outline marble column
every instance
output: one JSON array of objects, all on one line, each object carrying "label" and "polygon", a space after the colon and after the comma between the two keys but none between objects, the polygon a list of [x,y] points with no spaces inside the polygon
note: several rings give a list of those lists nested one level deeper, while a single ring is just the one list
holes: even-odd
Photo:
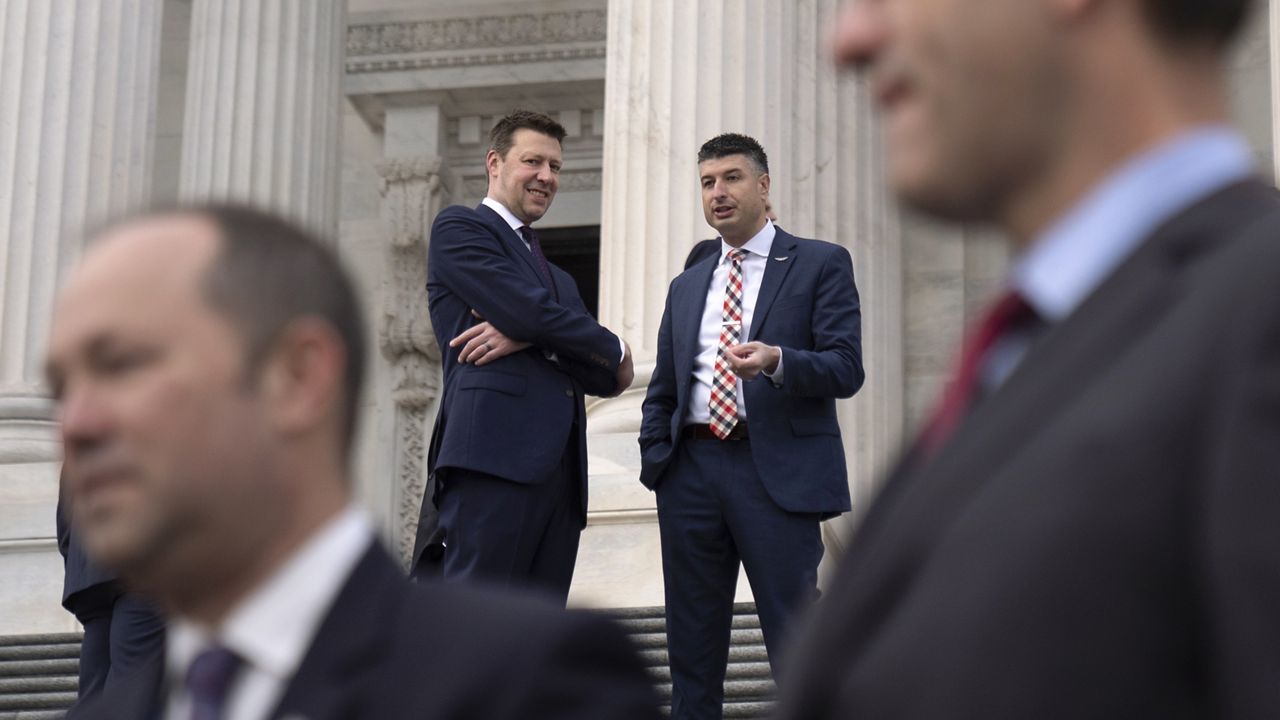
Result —
[{"label": "marble column", "polygon": [[185,200],[228,200],[253,203],[285,214],[329,238],[336,234],[337,192],[340,171],[341,89],[345,43],[346,3],[329,0],[193,0],[188,80],[184,122],[180,195]]},{"label": "marble column", "polygon": [[0,634],[70,629],[75,624],[59,607],[60,567],[53,537],[53,511],[60,451],[52,409],[42,378],[53,300],[67,272],[81,253],[85,227],[143,204],[149,200],[162,4],[149,0],[0,0],[0,429],[0,578]]},{"label": "marble column", "polygon": [[[584,539],[583,556],[589,567],[594,554],[625,552],[626,542],[611,540],[621,523],[642,536],[646,548],[629,561],[648,566],[638,594],[660,603],[661,578],[655,562],[639,555],[656,552],[656,536],[640,526],[654,517],[653,500],[637,483],[638,454],[634,447],[647,371],[651,368],[667,288],[695,241],[716,235],[703,221],[695,155],[702,142],[724,131],[738,131],[757,137],[769,154],[773,203],[781,227],[797,235],[837,242],[851,251],[863,305],[864,360],[868,375],[866,386],[840,409],[855,503],[863,502],[881,466],[897,447],[903,426],[903,315],[902,254],[897,215],[883,188],[875,123],[855,79],[836,71],[826,47],[838,0],[799,0],[783,3],[760,0],[611,0],[609,5],[601,264],[601,320],[632,344],[640,367],[636,388],[619,399],[591,404],[592,521],[602,529]],[[607,586],[596,592],[582,581],[584,602],[609,593]],[[844,527],[837,525],[829,533],[829,545],[837,546]]]}]

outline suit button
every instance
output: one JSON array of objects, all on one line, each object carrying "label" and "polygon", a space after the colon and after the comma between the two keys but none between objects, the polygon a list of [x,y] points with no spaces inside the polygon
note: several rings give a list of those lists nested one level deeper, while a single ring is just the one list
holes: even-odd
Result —
[{"label": "suit button", "polygon": [[568,397],[574,397],[574,393],[572,389],[565,389],[565,395]]}]

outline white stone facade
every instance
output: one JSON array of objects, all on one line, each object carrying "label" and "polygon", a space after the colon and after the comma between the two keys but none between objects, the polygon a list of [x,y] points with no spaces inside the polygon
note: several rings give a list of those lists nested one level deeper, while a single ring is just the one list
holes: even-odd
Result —
[{"label": "white stone facade", "polygon": [[[729,129],[756,135],[771,156],[774,206],[788,231],[840,243],[851,250],[863,303],[867,387],[840,406],[856,512],[830,523],[825,536],[834,554],[870,495],[879,470],[933,397],[961,328],[1002,276],[1008,262],[1004,243],[987,231],[938,226],[899,211],[882,190],[875,124],[855,80],[835,72],[826,58],[826,33],[839,0],[284,0],[270,5],[244,0],[0,0],[0,242],[0,587],[0,634],[69,630],[76,623],[58,607],[62,571],[52,536],[58,454],[53,416],[40,376],[50,305],[64,272],[78,257],[83,225],[153,200],[214,197],[252,200],[281,210],[334,237],[355,275],[376,338],[356,455],[358,495],[402,555],[410,546],[425,474],[424,453],[439,389],[439,360],[425,309],[423,255],[433,214],[448,203],[476,203],[483,196],[485,136],[494,119],[517,106],[550,112],[569,129],[560,194],[541,228],[601,225],[600,315],[649,363],[667,284],[696,240],[713,235],[701,220],[694,156],[701,141]],[[661,578],[652,496],[636,482],[641,369],[637,387],[619,399],[589,404],[592,502],[572,598],[574,603],[617,606],[661,603]],[[1280,87],[1279,25],[1263,12],[1232,62],[1237,114],[1265,169],[1274,167],[1276,88]]]}]

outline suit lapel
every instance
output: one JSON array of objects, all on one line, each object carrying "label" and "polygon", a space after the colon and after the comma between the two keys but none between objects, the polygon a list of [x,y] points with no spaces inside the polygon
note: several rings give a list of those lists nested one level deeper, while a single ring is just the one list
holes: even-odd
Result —
[{"label": "suit lapel", "polygon": [[688,271],[684,282],[679,282],[673,287],[672,307],[673,361],[677,377],[678,403],[682,403],[688,396],[688,388],[692,380],[693,367],[698,348],[698,342],[704,308],[714,270],[721,257],[719,252],[701,261]]},{"label": "suit lapel", "polygon": [[398,570],[376,541],[356,567],[318,629],[311,645],[271,718],[330,720],[349,716],[371,690],[368,685],[376,676],[380,658],[391,645],[390,633],[398,610],[398,585],[404,581]]},{"label": "suit lapel", "polygon": [[546,286],[542,274],[538,269],[530,250],[519,233],[510,227],[502,216],[483,203],[477,207],[477,211],[497,236],[508,246],[511,253],[519,259],[538,285]]},{"label": "suit lapel", "polygon": [[751,322],[748,341],[756,340],[785,278],[796,262],[797,244],[794,237],[781,230],[777,229],[758,293]]}]

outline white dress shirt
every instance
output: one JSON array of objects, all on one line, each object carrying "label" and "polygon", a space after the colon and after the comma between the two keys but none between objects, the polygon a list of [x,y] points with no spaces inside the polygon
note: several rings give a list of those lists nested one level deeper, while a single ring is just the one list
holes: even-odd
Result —
[{"label": "white dress shirt", "polygon": [[[733,248],[721,238],[721,251],[707,291],[698,338],[698,348],[693,371],[694,376],[686,424],[708,424],[710,420],[709,402],[723,319],[723,308],[731,262],[726,258]],[[756,302],[776,232],[771,221],[766,220],[764,227],[741,247],[747,252],[742,261],[743,290],[741,343],[748,342]],[[736,381],[737,416],[744,421],[748,417],[742,381],[740,377]],[[765,374],[776,386],[783,383],[783,363],[780,355],[778,365],[774,372]]]},{"label": "white dress shirt", "polygon": [[169,693],[165,717],[171,720],[185,720],[191,716],[191,699],[184,686],[185,675],[198,654],[211,645],[219,645],[232,651],[243,660],[229,691],[225,720],[263,720],[273,711],[313,642],[315,633],[352,571],[373,542],[373,531],[364,514],[353,505],[314,534],[278,571],[235,608],[220,626],[214,629],[179,617],[173,619],[168,629],[166,663],[166,684]]},{"label": "white dress shirt", "polygon": [[[525,227],[526,224],[509,211],[501,202],[487,196],[482,200],[482,204],[496,211],[519,236],[527,249],[532,252],[531,246],[520,232],[520,228]],[[619,336],[620,348],[620,363],[625,359],[626,353],[625,343]],[[547,358],[557,361],[556,353],[548,353]]]}]

